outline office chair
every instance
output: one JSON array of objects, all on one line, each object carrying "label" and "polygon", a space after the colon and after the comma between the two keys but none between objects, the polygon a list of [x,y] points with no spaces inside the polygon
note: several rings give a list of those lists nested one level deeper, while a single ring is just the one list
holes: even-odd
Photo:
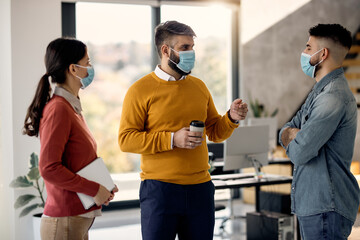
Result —
[{"label": "office chair", "polygon": [[[209,162],[211,167],[209,171],[211,173],[215,170],[217,169],[213,168],[211,163],[217,158],[223,158],[223,144],[213,143],[208,143]],[[221,223],[219,227],[219,233],[214,236],[223,236],[225,233],[225,224],[230,218],[231,217],[224,216],[223,217],[219,217],[215,218],[215,221],[221,219]],[[215,212],[220,211],[226,209],[226,206],[222,204],[216,203],[215,204]]]},{"label": "office chair", "polygon": [[[216,236],[223,236],[225,233],[225,223],[231,218],[224,216],[223,217],[219,217],[215,218],[215,221],[219,219],[221,219],[221,222],[219,228],[219,233],[213,235]],[[226,207],[222,204],[216,204],[215,202],[215,212],[218,211],[220,211],[226,209]]]}]

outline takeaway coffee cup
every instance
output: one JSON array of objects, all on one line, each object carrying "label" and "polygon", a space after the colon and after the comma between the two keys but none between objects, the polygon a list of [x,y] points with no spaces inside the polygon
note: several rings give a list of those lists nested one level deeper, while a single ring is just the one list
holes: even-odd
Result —
[{"label": "takeaway coffee cup", "polygon": [[193,132],[203,132],[204,128],[205,127],[204,122],[197,120],[193,120],[192,122],[191,120],[190,127],[190,131]]}]

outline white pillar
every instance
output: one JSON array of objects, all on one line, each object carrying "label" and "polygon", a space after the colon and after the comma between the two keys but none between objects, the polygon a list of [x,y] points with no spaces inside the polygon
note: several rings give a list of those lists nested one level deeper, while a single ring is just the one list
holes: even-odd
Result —
[{"label": "white pillar", "polygon": [[31,214],[22,218],[18,217],[20,211],[13,208],[14,201],[18,196],[30,192],[34,189],[14,190],[8,187],[11,180],[18,176],[28,174],[28,160],[31,153],[35,152],[39,153],[40,146],[37,138],[22,135],[23,124],[27,109],[35,93],[36,88],[41,76],[45,73],[44,58],[46,48],[49,42],[56,38],[61,36],[61,0],[0,0],[0,63],[1,95],[0,106],[1,126],[0,130],[1,136],[0,151],[1,155],[0,162],[0,238],[12,240],[31,240],[33,236],[32,221]]},{"label": "white pillar", "polygon": [[13,176],[13,147],[12,124],[12,107],[11,100],[12,96],[11,91],[11,42],[11,0],[2,0],[0,3],[0,69],[0,87],[1,91],[0,106],[0,131],[1,135],[0,148],[0,224],[1,239],[15,239],[14,217],[13,200],[14,199],[13,192],[8,186]]}]

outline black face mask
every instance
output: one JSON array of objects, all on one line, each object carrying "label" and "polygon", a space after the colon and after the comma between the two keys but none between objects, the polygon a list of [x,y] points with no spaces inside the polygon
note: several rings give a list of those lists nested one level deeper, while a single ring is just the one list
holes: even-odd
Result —
[{"label": "black face mask", "polygon": [[179,63],[180,61],[179,57],[178,57],[173,53],[174,52],[170,50],[171,52],[170,51],[170,56],[168,62],[169,67],[179,74],[183,76],[186,75],[187,75],[191,73],[191,71],[187,73],[178,68],[175,63]]}]

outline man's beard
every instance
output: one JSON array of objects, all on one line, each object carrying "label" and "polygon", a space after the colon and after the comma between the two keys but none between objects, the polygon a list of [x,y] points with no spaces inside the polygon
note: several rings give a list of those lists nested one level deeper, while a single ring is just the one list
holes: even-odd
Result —
[{"label": "man's beard", "polygon": [[[316,77],[318,71],[322,68],[321,64],[318,64],[315,68],[314,77]],[[320,58],[319,60],[320,56],[317,60],[316,63],[320,62],[321,60]],[[310,62],[311,65],[315,65],[317,64],[313,64]]]},{"label": "man's beard", "polygon": [[[180,61],[180,59],[172,52],[174,51],[171,51],[169,61],[168,59],[168,63],[169,67],[179,74],[183,76],[186,75],[187,75],[191,73],[191,71],[187,73],[178,68],[176,64],[174,63],[179,63]],[[170,60],[171,58],[171,62]]]}]

